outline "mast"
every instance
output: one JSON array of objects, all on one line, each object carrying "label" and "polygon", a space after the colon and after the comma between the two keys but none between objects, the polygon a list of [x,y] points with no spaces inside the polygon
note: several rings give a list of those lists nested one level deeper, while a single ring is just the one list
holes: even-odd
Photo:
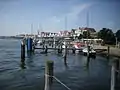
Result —
[{"label": "mast", "polygon": [[42,29],[42,28],[41,24],[38,24],[38,35],[41,35]]},{"label": "mast", "polygon": [[[89,11],[88,11],[86,16],[86,20],[87,28],[89,27]],[[87,47],[88,45],[88,28],[87,30]]]},{"label": "mast", "polygon": [[65,30],[67,30],[67,16],[65,16]]},{"label": "mast", "polygon": [[89,12],[87,12],[87,17],[86,24],[87,22],[87,27],[89,27]]},{"label": "mast", "polygon": [[33,24],[31,24],[31,36],[33,33]]},{"label": "mast", "polygon": [[[87,13],[87,18],[86,22],[87,24],[87,28],[90,28],[89,27],[89,10]],[[88,38],[88,29],[87,30],[87,40]]]}]

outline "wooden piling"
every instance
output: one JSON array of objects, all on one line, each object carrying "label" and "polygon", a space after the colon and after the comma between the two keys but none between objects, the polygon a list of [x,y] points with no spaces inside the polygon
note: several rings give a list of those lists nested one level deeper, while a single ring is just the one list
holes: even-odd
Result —
[{"label": "wooden piling", "polygon": [[53,49],[53,45],[52,43],[52,47]]},{"label": "wooden piling", "polygon": [[120,63],[119,59],[116,59],[116,70],[119,70],[119,63]]},{"label": "wooden piling", "polygon": [[72,53],[75,54],[75,50],[76,51],[74,46],[72,49]]},{"label": "wooden piling", "polygon": [[32,38],[28,38],[27,41],[27,50],[28,52],[32,52],[33,46],[33,39]]},{"label": "wooden piling", "polygon": [[25,60],[23,59],[21,59],[21,64],[20,65],[21,69],[25,69],[26,68],[25,65]]},{"label": "wooden piling", "polygon": [[61,46],[58,46],[58,53],[62,53],[62,49]]},{"label": "wooden piling", "polygon": [[62,54],[62,45],[60,45],[61,52]]},{"label": "wooden piling", "polygon": [[111,90],[115,90],[116,80],[116,73],[115,71],[116,67],[115,69],[116,65],[116,63],[117,62],[113,61],[111,69]]},{"label": "wooden piling", "polygon": [[25,58],[25,44],[23,40],[22,39],[21,46],[21,60],[24,60]]},{"label": "wooden piling", "polygon": [[45,48],[45,53],[48,53],[48,49],[47,44]]},{"label": "wooden piling", "polygon": [[65,50],[64,54],[63,58],[64,56],[64,61],[66,64],[67,56],[67,46],[65,46]]},{"label": "wooden piling", "polygon": [[116,83],[117,81],[118,76],[119,72],[118,74],[119,68],[119,59],[117,59],[116,58],[115,63],[116,75]]},{"label": "wooden piling", "polygon": [[109,45],[107,48],[107,57],[109,57],[110,49]]},{"label": "wooden piling", "polygon": [[51,88],[51,86],[53,82],[53,76],[52,78],[53,74],[53,68],[54,62],[52,61],[47,61],[45,67],[45,89],[43,90],[50,90]]},{"label": "wooden piling", "polygon": [[43,51],[45,48],[44,43],[43,45]]},{"label": "wooden piling", "polygon": [[90,46],[88,44],[87,48],[88,48],[87,56],[89,59],[90,55]]}]

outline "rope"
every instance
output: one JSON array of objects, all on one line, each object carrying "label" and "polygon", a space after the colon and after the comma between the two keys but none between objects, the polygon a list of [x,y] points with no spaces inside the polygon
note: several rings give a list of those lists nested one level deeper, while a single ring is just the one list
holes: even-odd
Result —
[{"label": "rope", "polygon": [[52,77],[58,82],[62,85],[69,90],[72,90],[62,82],[57,78],[55,76],[51,76],[47,74],[45,74],[45,76]]},{"label": "rope", "polygon": [[62,85],[68,89],[68,90],[72,90],[67,86],[54,76],[52,77]]},{"label": "rope", "polygon": [[120,70],[114,70],[119,73],[120,73]]}]

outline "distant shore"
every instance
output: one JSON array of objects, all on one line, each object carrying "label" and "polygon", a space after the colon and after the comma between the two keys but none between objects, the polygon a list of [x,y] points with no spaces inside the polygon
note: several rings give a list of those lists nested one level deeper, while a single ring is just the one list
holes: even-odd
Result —
[{"label": "distant shore", "polygon": [[0,36],[0,39],[23,39],[23,37],[10,36]]}]

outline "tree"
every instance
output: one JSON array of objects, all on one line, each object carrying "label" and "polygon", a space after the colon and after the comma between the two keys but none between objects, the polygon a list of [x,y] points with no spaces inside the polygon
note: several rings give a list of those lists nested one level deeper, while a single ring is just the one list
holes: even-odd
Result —
[{"label": "tree", "polygon": [[117,30],[116,35],[118,41],[120,42],[120,30]]},{"label": "tree", "polygon": [[88,31],[84,31],[83,34],[83,38],[87,38],[85,39],[90,38],[90,32]]},{"label": "tree", "polygon": [[98,38],[99,38],[103,39],[104,43],[109,44],[115,44],[115,38],[114,34],[111,29],[104,28],[98,32]]},{"label": "tree", "polygon": [[75,30],[77,29],[73,29],[70,31],[74,34],[75,34]]},{"label": "tree", "polygon": [[83,35],[81,33],[78,37],[78,39],[82,39]]}]

